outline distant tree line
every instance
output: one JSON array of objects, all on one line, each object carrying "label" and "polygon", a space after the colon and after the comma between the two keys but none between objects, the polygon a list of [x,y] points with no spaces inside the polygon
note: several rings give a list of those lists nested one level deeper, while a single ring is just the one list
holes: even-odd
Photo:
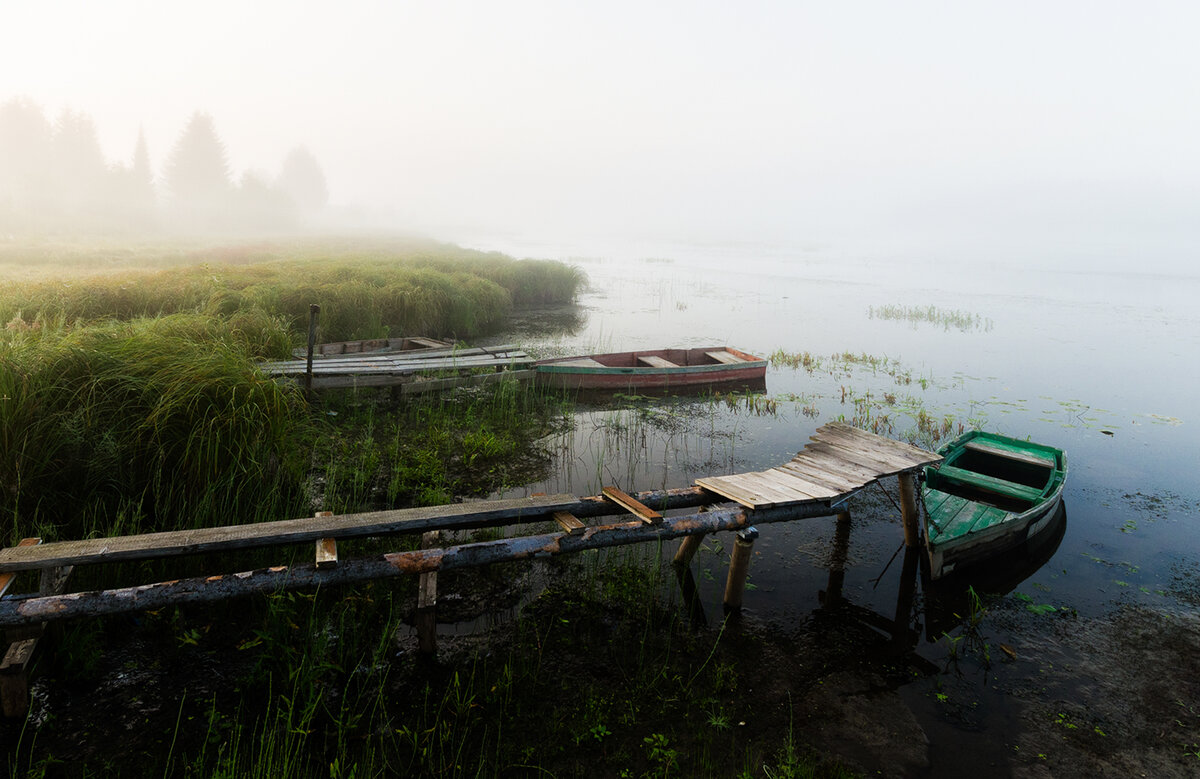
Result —
[{"label": "distant tree line", "polygon": [[87,114],[65,109],[53,123],[29,98],[17,97],[0,104],[0,233],[141,231],[145,229],[195,231],[285,231],[297,228],[324,208],[329,197],[324,173],[314,156],[303,146],[290,150],[276,176],[250,169],[234,182],[224,146],[208,113],[195,112],[168,154],[158,177],[153,174],[145,135],[140,130],[129,162],[106,160],[98,142],[95,125]]}]

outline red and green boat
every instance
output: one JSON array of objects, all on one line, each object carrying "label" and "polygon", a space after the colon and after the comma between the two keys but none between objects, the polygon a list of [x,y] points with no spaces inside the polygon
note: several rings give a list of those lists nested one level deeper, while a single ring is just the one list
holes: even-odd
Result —
[{"label": "red and green boat", "polygon": [[940,464],[926,467],[922,494],[926,515],[925,532],[931,579],[936,579],[958,568],[1018,545],[1045,529],[1060,506],[1067,470],[1066,454],[1057,448],[980,431],[971,431],[939,449],[944,458]]},{"label": "red and green boat", "polygon": [[684,349],[668,349],[622,352],[542,360],[535,363],[536,381],[544,386],[587,391],[667,391],[717,385],[765,386],[766,360],[729,347],[719,346]]}]

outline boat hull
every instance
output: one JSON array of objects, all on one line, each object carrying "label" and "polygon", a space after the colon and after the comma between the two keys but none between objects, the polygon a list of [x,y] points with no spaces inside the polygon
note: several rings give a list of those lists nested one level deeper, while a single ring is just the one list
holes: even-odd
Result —
[{"label": "boat hull", "polygon": [[1052,447],[974,431],[938,450],[946,458],[940,465],[927,468],[922,496],[926,511],[925,536],[931,579],[937,579],[958,569],[989,558],[1022,544],[1045,530],[1060,507],[1067,469],[1066,454]]},{"label": "boat hull", "polygon": [[[535,367],[537,384],[544,386],[570,390],[611,392],[632,391],[666,391],[720,385],[764,386],[767,361],[729,347],[707,347],[695,349],[671,349],[589,355],[581,357],[539,361]],[[712,354],[720,354],[727,362],[714,358]]]}]

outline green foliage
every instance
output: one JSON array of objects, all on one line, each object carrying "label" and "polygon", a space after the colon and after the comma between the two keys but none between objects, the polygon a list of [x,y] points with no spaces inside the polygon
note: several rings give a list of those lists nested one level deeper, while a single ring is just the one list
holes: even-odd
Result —
[{"label": "green foliage", "polygon": [[[28,281],[9,285],[0,294],[0,320],[20,328],[46,321],[73,323],[190,313],[230,316],[245,312],[283,318],[293,329],[293,339],[298,345],[302,331],[306,332],[310,304],[321,305],[320,332],[324,341],[352,340],[401,334],[469,337],[492,331],[505,320],[513,306],[570,302],[585,280],[580,270],[554,261],[513,260],[497,253],[485,254],[439,244],[363,249],[353,246],[305,246],[291,252],[282,247],[229,256],[217,249],[191,255],[194,264],[163,270],[143,270],[79,278]],[[285,357],[289,348],[277,348],[270,356]],[[160,262],[177,265],[177,258],[168,254]]]},{"label": "green foliage", "polygon": [[7,454],[0,462],[0,508],[9,520],[10,539],[30,531],[34,517],[53,518],[54,529],[43,525],[38,532],[59,537],[82,537],[91,530],[80,523],[89,511],[103,505],[114,518],[121,511],[155,517],[171,525],[206,524],[254,506],[272,505],[298,474],[288,467],[291,443],[304,434],[306,423],[300,394],[256,371],[251,355],[286,337],[279,320],[246,312],[225,319],[183,315],[82,328],[46,323],[41,327],[8,331],[0,341],[0,444]]}]

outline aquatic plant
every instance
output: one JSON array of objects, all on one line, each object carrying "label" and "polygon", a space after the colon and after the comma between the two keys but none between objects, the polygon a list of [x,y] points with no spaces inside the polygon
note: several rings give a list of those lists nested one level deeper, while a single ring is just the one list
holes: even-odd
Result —
[{"label": "aquatic plant", "polygon": [[913,328],[922,323],[940,325],[947,331],[953,328],[964,332],[973,330],[990,331],[993,327],[992,319],[964,311],[939,309],[935,306],[908,306],[891,304],[878,307],[870,307],[867,314],[870,319],[878,319],[909,322]]}]

